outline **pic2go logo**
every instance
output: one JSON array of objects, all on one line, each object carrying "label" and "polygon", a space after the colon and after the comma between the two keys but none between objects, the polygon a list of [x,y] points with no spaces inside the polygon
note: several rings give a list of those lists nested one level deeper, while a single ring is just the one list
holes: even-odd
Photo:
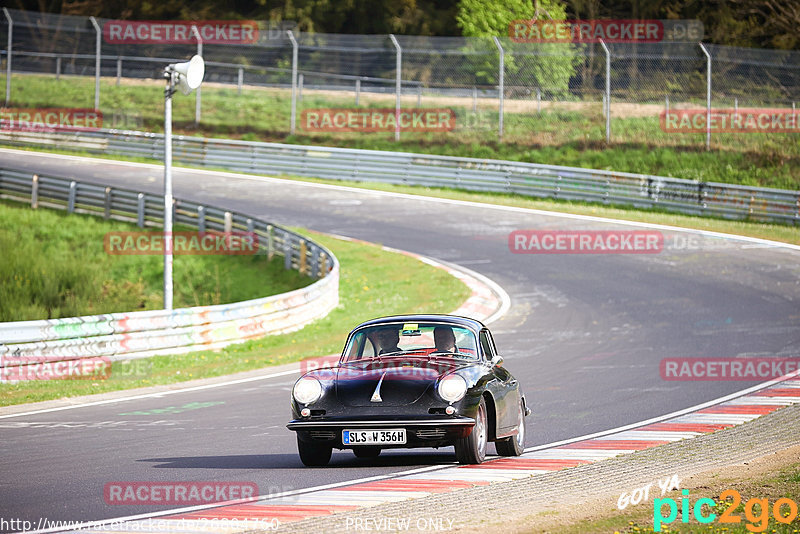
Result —
[{"label": "pic2go logo", "polygon": [[[698,499],[691,507],[689,500],[689,491],[683,489],[681,503],[681,523],[690,523],[690,511],[699,523],[704,524],[712,523],[719,518],[719,523],[729,523],[738,524],[742,522],[742,517],[733,513],[739,506],[742,500],[741,496],[737,490],[730,489],[723,491],[720,495],[720,504],[725,503],[729,505],[719,516],[709,511],[718,505],[713,499],[707,498]],[[744,515],[748,522],[745,527],[752,532],[763,532],[768,528],[770,508],[768,499],[762,498],[752,498],[744,504]],[[676,501],[671,498],[655,498],[654,503],[653,516],[655,532],[660,532],[663,524],[669,524],[677,519],[678,509]],[[798,505],[789,498],[779,498],[772,507],[772,515],[778,523],[789,524],[798,516]],[[668,506],[670,514],[663,516],[664,505]],[[708,516],[702,513],[705,504],[709,509]],[[727,503],[727,498],[732,498],[733,502]],[[783,513],[784,509],[788,509],[788,513]]]}]

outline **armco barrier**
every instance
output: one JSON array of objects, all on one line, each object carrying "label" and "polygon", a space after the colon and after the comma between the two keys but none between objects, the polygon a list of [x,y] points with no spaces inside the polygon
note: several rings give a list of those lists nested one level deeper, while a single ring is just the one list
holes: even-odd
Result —
[{"label": "armco barrier", "polygon": [[[249,231],[259,235],[259,253],[283,255],[285,267],[295,269],[315,279],[310,286],[286,293],[237,303],[179,309],[120,313],[59,319],[0,323],[0,367],[34,359],[57,361],[96,356],[124,359],[218,348],[233,343],[270,334],[289,332],[326,315],[338,304],[339,269],[337,260],[327,249],[300,235],[276,225],[240,214],[177,199],[174,205],[174,223],[192,226],[201,231]],[[30,203],[32,207],[43,206],[135,222],[141,227],[154,225],[163,218],[163,196],[83,183],[60,178],[0,169],[0,198]]]},{"label": "armco barrier", "polygon": [[[173,160],[179,163],[263,174],[284,174],[341,180],[368,181],[517,194],[546,198],[600,202],[648,209],[655,208],[695,215],[711,215],[725,218],[796,224],[800,221],[800,191],[769,189],[638,174],[528,163],[394,152],[351,149],[173,136]],[[16,131],[0,131],[0,143],[22,146],[35,145],[162,160],[164,135],[132,131],[102,130],[76,133],[39,133]]]}]

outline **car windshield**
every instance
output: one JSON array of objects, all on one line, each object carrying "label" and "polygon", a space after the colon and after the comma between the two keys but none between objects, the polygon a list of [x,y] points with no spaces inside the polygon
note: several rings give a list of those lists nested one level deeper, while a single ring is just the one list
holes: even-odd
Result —
[{"label": "car windshield", "polygon": [[415,356],[419,357],[477,359],[478,355],[475,335],[469,328],[443,323],[422,322],[412,323],[407,322],[375,325],[362,328],[353,335],[344,351],[343,362],[350,362],[368,359],[401,356]]}]

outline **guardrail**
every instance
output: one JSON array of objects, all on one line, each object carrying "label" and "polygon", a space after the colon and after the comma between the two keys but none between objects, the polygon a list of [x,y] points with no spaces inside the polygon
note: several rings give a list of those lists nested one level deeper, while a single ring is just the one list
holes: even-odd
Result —
[{"label": "guardrail", "polygon": [[[173,136],[173,161],[188,165],[221,168],[235,171],[265,174],[283,174],[340,180],[367,181],[517,194],[545,198],[598,202],[649,209],[657,208],[680,213],[793,224],[800,222],[800,191],[770,189],[639,174],[529,163],[408,153]],[[113,130],[74,133],[48,133],[0,130],[0,142],[16,146],[42,145],[56,148],[75,149],[94,153],[162,159],[164,139],[162,134]]]},{"label": "guardrail", "polygon": [[[101,356],[114,360],[218,348],[248,339],[295,330],[316,319],[326,316],[338,303],[339,267],[335,256],[322,246],[292,231],[259,219],[213,207],[176,199],[174,205],[174,222],[196,228],[200,231],[253,231],[258,237],[259,253],[283,256],[285,267],[297,270],[316,280],[307,287],[277,295],[236,303],[179,309],[107,314],[59,319],[0,323],[0,369],[33,361],[53,362]],[[101,216],[105,218],[135,222],[139,227],[158,226],[163,219],[164,196],[78,182],[73,180],[0,169],[0,198],[29,203],[33,208],[48,207]]]}]

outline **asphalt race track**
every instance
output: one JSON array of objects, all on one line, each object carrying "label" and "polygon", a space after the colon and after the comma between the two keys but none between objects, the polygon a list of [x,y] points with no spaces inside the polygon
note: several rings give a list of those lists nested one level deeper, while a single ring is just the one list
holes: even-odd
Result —
[{"label": "asphalt race track", "polygon": [[[659,360],[669,357],[797,356],[800,349],[800,264],[797,251],[749,241],[730,240],[691,233],[664,231],[664,251],[658,254],[511,254],[507,237],[513,230],[636,230],[626,225],[510,209],[212,172],[174,169],[174,196],[233,209],[280,223],[376,242],[468,267],[498,282],[511,296],[511,310],[492,326],[498,348],[525,391],[534,414],[528,420],[527,446],[549,443],[655,417],[740,390],[756,382],[682,382],[661,380]],[[297,457],[294,434],[284,427],[289,417],[289,396],[294,374],[236,385],[60,411],[0,419],[1,518],[95,521],[165,508],[106,505],[102,496],[105,483],[116,481],[251,481],[263,495],[455,461],[452,449],[387,452],[376,460],[357,460],[350,451],[335,452],[329,468],[304,468]],[[0,166],[162,194],[161,167],[0,150]]]}]

